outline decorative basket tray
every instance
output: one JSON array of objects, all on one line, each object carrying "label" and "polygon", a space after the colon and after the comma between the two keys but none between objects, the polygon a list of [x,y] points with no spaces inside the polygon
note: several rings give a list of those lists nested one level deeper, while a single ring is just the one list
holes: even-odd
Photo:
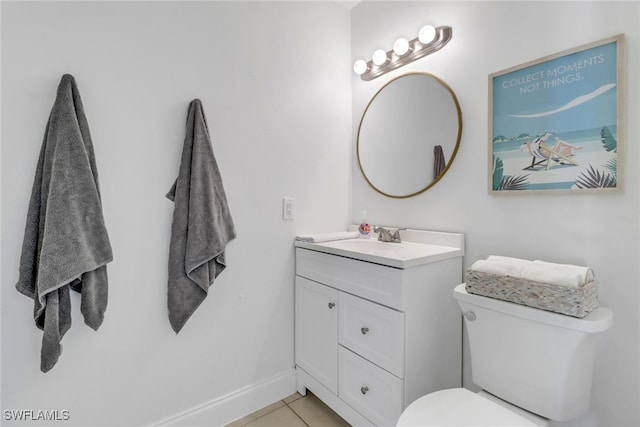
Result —
[{"label": "decorative basket tray", "polygon": [[481,272],[468,269],[466,277],[466,290],[470,293],[507,301],[545,310],[580,318],[585,317],[598,306],[598,292],[597,281],[591,281],[580,287],[568,287],[533,281],[527,279],[517,278]]}]

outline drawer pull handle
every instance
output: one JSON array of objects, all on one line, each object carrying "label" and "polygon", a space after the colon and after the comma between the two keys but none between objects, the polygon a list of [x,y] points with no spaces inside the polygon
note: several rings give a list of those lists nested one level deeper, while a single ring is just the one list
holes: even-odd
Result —
[{"label": "drawer pull handle", "polygon": [[329,309],[333,309],[335,307],[335,303],[331,302],[329,304],[328,302],[328,307]]},{"label": "drawer pull handle", "polygon": [[360,390],[363,395],[367,394],[367,393],[369,390],[370,389],[366,386],[362,386]]},{"label": "drawer pull handle", "polygon": [[369,332],[369,328],[367,327],[363,327],[361,328],[361,332],[364,336],[365,335]]}]

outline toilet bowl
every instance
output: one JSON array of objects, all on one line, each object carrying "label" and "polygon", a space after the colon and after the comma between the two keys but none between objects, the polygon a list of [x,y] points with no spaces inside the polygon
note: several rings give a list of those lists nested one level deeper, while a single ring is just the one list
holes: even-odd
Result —
[{"label": "toilet bowl", "polygon": [[446,427],[453,426],[532,427],[547,427],[549,424],[548,420],[511,405],[503,401],[498,404],[498,399],[483,391],[475,393],[463,388],[454,388],[431,393],[420,398],[409,405],[403,412],[397,423],[397,427],[413,427],[436,426]]},{"label": "toilet bowl", "polygon": [[397,427],[454,426],[548,426],[551,421],[566,421],[583,415],[588,411],[597,338],[613,324],[613,314],[608,308],[599,307],[586,317],[581,319],[482,296],[467,293],[463,283],[454,289],[454,297],[460,305],[468,335],[473,382],[483,390],[477,393],[461,388],[437,391],[418,398],[403,411],[397,423]]}]

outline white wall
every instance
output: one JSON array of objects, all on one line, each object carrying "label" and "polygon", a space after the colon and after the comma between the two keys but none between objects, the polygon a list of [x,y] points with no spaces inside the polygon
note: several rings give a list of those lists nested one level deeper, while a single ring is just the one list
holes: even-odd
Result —
[{"label": "white wall", "polygon": [[[600,279],[600,302],[614,311],[615,325],[606,336],[599,351],[592,398],[593,413],[574,424],[582,426],[640,426],[640,286],[639,173],[640,152],[639,145],[640,89],[637,76],[640,71],[640,2],[397,2],[364,1],[352,9],[352,60],[368,56],[377,48],[389,49],[398,36],[413,38],[423,24],[448,25],[453,28],[453,39],[444,49],[411,65],[369,82],[352,77],[354,138],[363,111],[374,92],[392,78],[411,70],[428,71],[444,79],[454,90],[461,104],[463,119],[462,141],[457,157],[449,172],[435,187],[416,197],[402,200],[386,198],[370,188],[353,161],[353,182],[352,221],[359,221],[358,212],[366,209],[371,223],[460,232],[466,233],[467,254],[464,261],[467,268],[476,257],[499,254],[592,266]],[[492,196],[487,194],[488,75],[528,61],[608,37],[626,33],[627,68],[626,119],[622,124],[626,137],[622,192],[617,194]],[[550,231],[539,227],[540,220],[557,223]],[[472,386],[467,372],[465,385]]]},{"label": "white wall", "polygon": [[[2,2],[2,410],[70,410],[68,425],[135,425],[150,424],[202,404],[220,399],[282,374],[285,380],[293,367],[293,238],[296,233],[342,230],[349,219],[351,149],[349,11],[332,2],[309,3],[283,2]],[[29,195],[47,118],[63,72],[76,76],[94,141],[102,191],[105,218],[116,259],[108,266],[110,290],[106,319],[97,333],[83,324],[78,299],[73,299],[73,326],[63,340],[64,351],[57,365],[47,375],[38,371],[41,333],[32,322],[32,302],[14,290]],[[211,288],[208,297],[177,337],[168,324],[166,304],[168,244],[173,204],[164,197],[177,175],[188,103],[195,97],[202,98],[238,237],[227,248],[228,267]],[[282,196],[297,198],[297,220],[282,221]],[[226,421],[209,417],[210,426]],[[257,409],[246,403],[245,413]],[[292,381],[286,394],[296,390]]]}]

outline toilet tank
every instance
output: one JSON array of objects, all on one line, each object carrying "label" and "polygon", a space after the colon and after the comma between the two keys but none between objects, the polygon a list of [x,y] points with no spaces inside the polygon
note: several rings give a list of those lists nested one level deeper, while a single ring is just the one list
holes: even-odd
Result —
[{"label": "toilet tank", "polygon": [[473,382],[484,390],[510,403],[551,420],[562,421],[573,419],[586,413],[589,409],[593,369],[598,336],[613,324],[612,311],[604,307],[599,307],[584,318],[580,319],[495,299],[467,293],[463,283],[455,288],[454,293],[464,316],[469,339]]}]

